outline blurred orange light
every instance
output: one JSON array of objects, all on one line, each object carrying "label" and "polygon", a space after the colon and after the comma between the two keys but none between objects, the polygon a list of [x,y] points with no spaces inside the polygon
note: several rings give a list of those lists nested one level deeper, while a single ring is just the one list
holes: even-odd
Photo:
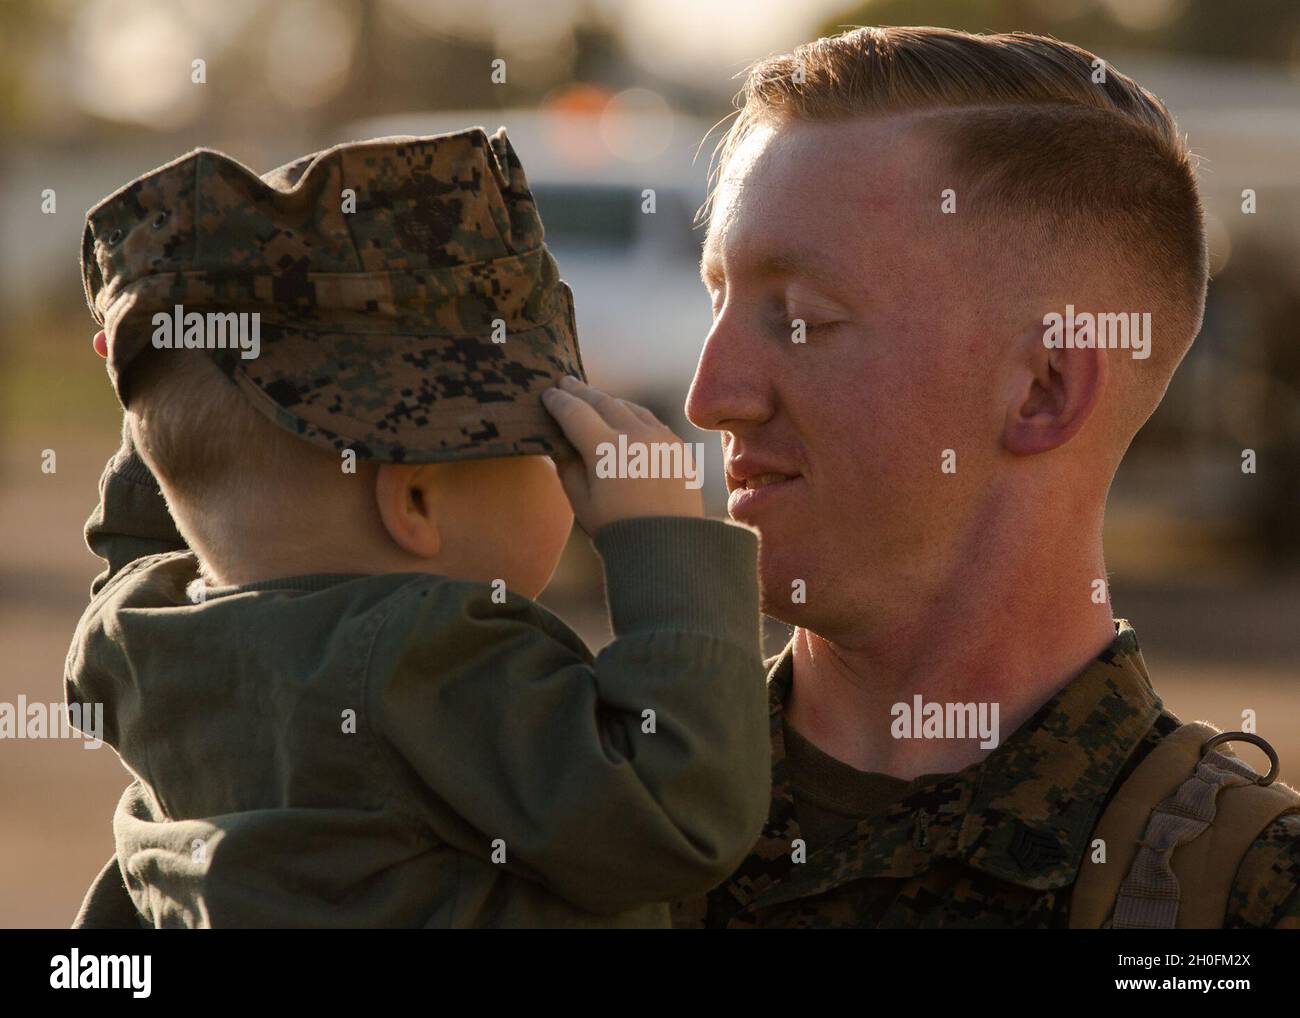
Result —
[{"label": "blurred orange light", "polygon": [[607,107],[612,95],[608,90],[592,84],[579,83],[557,89],[545,97],[540,106],[543,117],[543,133],[548,147],[570,165],[596,168],[610,161],[610,156],[598,132],[599,116]]},{"label": "blurred orange light", "polygon": [[542,105],[543,112],[586,114],[598,114],[602,112],[612,96],[610,91],[600,86],[586,83],[576,83],[556,90],[547,96]]}]

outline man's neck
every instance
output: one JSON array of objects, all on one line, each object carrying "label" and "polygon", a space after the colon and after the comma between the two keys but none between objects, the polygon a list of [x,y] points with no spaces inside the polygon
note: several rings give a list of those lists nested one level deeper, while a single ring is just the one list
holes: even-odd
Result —
[{"label": "man's neck", "polygon": [[[858,769],[909,779],[922,774],[953,772],[983,760],[995,747],[981,748],[981,739],[894,737],[896,728],[911,734],[916,695],[926,704],[997,704],[998,745],[1095,658],[1115,636],[1108,596],[1101,604],[1093,602],[1094,581],[1105,577],[1098,520],[1094,538],[1079,541],[1046,570],[1005,548],[1002,553],[973,554],[964,568],[939,590],[922,597],[901,598],[890,609],[891,618],[877,618],[858,628],[849,639],[828,639],[802,627],[794,630],[793,682],[785,714],[791,725],[822,751]],[[894,705],[906,704],[905,728]]]}]

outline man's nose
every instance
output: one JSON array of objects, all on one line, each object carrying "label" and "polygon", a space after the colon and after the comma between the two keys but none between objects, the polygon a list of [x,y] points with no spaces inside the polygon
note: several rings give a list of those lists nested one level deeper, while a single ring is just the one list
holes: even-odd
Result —
[{"label": "man's nose", "polygon": [[684,409],[688,420],[697,427],[706,430],[729,430],[734,423],[762,421],[767,417],[771,381],[767,376],[767,361],[761,344],[736,316],[725,310],[715,321],[705,341]]}]

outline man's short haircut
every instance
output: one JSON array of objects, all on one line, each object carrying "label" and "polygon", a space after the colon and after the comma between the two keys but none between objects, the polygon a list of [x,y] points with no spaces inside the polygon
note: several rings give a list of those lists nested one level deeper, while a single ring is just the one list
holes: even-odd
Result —
[{"label": "man's short haircut", "polygon": [[1023,33],[979,35],[932,27],[861,28],[815,41],[753,64],[737,101],[744,103],[715,151],[707,213],[728,158],[758,124],[787,121],[826,123],[866,116],[920,115],[920,128],[935,130],[946,146],[946,166],[959,196],[959,219],[967,214],[1054,238],[1058,247],[1124,266],[1121,273],[1149,295],[1153,308],[1079,309],[1105,311],[1151,310],[1169,326],[1152,345],[1151,373],[1164,380],[1142,419],[1151,411],[1200,327],[1208,275],[1204,228],[1192,157],[1168,110],[1158,98],[1084,49],[1052,39]]}]

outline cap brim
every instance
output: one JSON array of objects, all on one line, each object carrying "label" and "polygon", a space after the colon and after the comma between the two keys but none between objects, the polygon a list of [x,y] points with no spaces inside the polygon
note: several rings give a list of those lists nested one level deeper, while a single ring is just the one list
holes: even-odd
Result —
[{"label": "cap brim", "polygon": [[541,393],[567,374],[583,377],[580,359],[571,355],[564,325],[546,326],[509,334],[501,344],[481,336],[381,335],[317,331],[262,322],[259,355],[245,360],[238,350],[219,351],[218,361],[255,407],[286,429],[315,444],[335,449],[353,449],[360,458],[391,462],[426,462],[521,455],[575,456],[576,452],[542,404]]}]

